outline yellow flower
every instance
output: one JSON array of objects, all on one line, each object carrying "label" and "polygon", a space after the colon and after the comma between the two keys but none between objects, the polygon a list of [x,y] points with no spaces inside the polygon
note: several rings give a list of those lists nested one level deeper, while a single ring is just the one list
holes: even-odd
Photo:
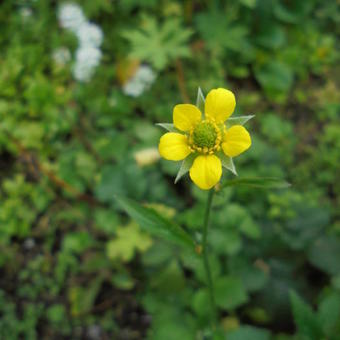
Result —
[{"label": "yellow flower", "polygon": [[[248,149],[251,145],[251,140],[249,132],[241,125],[254,116],[246,116],[229,119],[226,124],[227,119],[232,115],[236,105],[235,96],[231,91],[221,88],[210,90],[207,96],[204,104],[204,118],[198,107],[205,101],[199,89],[197,106],[190,104],[180,104],[175,106],[173,112],[173,124],[158,124],[171,131],[164,134],[160,139],[159,148],[160,155],[167,160],[177,161],[184,160],[181,168],[179,172],[178,178],[188,171],[191,179],[198,187],[204,190],[208,190],[214,186],[219,182],[222,175],[222,165],[231,170],[235,173],[235,169],[231,158],[237,156]],[[200,104],[199,98],[200,94],[202,99]]]}]

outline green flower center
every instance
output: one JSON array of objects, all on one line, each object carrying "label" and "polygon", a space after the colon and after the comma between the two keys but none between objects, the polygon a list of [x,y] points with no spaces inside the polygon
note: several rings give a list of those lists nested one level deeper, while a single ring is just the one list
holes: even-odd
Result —
[{"label": "green flower center", "polygon": [[195,145],[195,146],[203,148],[206,147],[206,148],[210,148],[214,147],[217,136],[217,133],[215,128],[214,125],[207,121],[202,121],[194,128],[193,135],[193,141]]}]

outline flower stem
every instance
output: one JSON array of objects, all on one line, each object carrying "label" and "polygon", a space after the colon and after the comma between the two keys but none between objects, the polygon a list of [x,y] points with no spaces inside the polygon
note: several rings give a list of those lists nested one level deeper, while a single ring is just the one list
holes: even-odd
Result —
[{"label": "flower stem", "polygon": [[213,284],[211,272],[208,258],[207,245],[207,238],[209,223],[210,212],[212,204],[214,193],[215,191],[213,187],[209,192],[207,202],[204,219],[203,230],[203,236],[202,243],[203,251],[202,249],[204,265],[206,274],[208,288],[209,292],[210,304],[212,320],[212,325],[215,329],[216,319],[216,307],[214,295],[213,290]]}]

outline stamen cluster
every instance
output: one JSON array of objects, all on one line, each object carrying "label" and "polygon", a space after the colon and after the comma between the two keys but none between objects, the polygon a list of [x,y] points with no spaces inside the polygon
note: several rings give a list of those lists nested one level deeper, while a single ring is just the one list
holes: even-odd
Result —
[{"label": "stamen cluster", "polygon": [[219,151],[221,147],[220,145],[222,140],[222,135],[221,130],[218,126],[213,119],[208,119],[202,121],[195,126],[190,130],[189,137],[189,147],[192,152],[197,152],[205,154],[214,154],[214,152]]}]

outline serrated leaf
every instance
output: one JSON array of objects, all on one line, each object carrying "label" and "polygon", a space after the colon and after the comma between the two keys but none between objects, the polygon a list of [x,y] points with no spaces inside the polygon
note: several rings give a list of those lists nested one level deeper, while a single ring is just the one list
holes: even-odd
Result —
[{"label": "serrated leaf", "polygon": [[239,116],[228,118],[228,121],[227,119],[226,124],[227,128],[228,128],[235,125],[243,125],[251,119],[255,117],[255,115],[247,115],[245,116]]},{"label": "serrated leaf", "polygon": [[272,189],[282,189],[287,188],[291,186],[291,184],[281,179],[272,177],[267,177],[257,178],[253,177],[255,178],[238,178],[226,181],[222,184],[222,188],[230,186],[235,186],[242,185],[259,188]]},{"label": "serrated leaf", "polygon": [[114,197],[119,204],[126,212],[127,214],[139,224],[142,229],[148,232],[153,235],[164,239],[179,245],[185,246],[194,250],[195,248],[195,244],[191,236],[178,225],[172,221],[165,218],[154,210],[155,209],[145,207],[134,201],[130,199],[121,197]]},{"label": "serrated leaf", "polygon": [[201,112],[202,113],[204,113],[205,101],[205,99],[202,91],[200,87],[198,87],[197,97],[196,101],[196,105]]},{"label": "serrated leaf", "polygon": [[190,50],[188,44],[189,37],[192,35],[192,30],[185,28],[178,18],[168,18],[165,22],[161,23],[157,22],[155,18],[150,16],[144,15],[141,22],[139,29],[131,30],[126,30],[120,34],[131,43],[131,51],[130,56],[134,58],[149,62],[157,69],[160,70],[164,69],[169,63],[179,57],[186,57],[190,55]]},{"label": "serrated leaf", "polygon": [[178,172],[174,183],[176,184],[190,169],[196,156],[195,154],[191,154],[183,160],[180,168]]},{"label": "serrated leaf", "polygon": [[174,126],[174,124],[168,123],[156,123],[156,125],[161,127],[170,132],[178,132],[178,131]]},{"label": "serrated leaf", "polygon": [[322,334],[320,325],[317,317],[310,306],[306,303],[292,290],[290,293],[290,298],[294,320],[295,323],[298,330],[299,335],[303,336],[307,340],[318,340],[322,339]]},{"label": "serrated leaf", "polygon": [[136,223],[131,223],[124,227],[118,227],[116,233],[116,237],[107,243],[107,255],[110,259],[114,260],[118,259],[124,262],[130,261],[134,256],[136,251],[144,252],[152,245],[152,241],[149,235],[144,232],[141,232],[139,227]]},{"label": "serrated leaf", "polygon": [[221,151],[218,155],[222,163],[222,166],[227,169],[231,171],[235,176],[237,176],[237,172],[232,158],[228,156],[227,156],[222,152]]}]

